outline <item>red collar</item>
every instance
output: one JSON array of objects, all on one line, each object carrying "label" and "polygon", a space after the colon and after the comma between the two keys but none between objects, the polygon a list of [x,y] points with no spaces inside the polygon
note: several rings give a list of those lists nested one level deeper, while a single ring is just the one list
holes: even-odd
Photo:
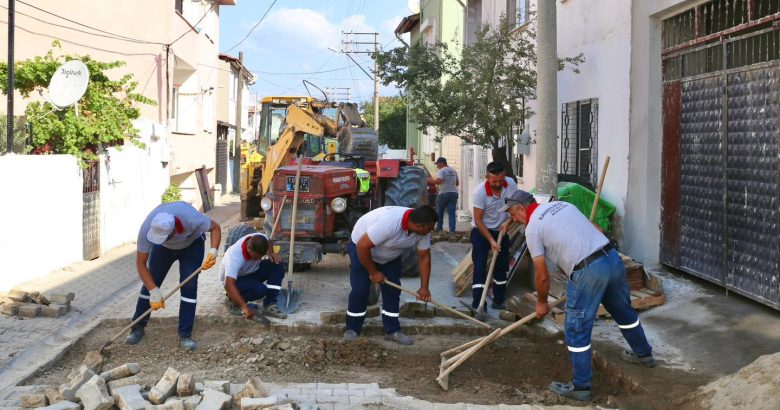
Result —
[{"label": "red collar", "polygon": [[[488,181],[485,181],[485,190],[487,195],[489,196],[493,196],[493,193]],[[503,186],[504,188],[508,187],[508,184],[505,178],[503,182]]]},{"label": "red collar", "polygon": [[529,223],[531,216],[536,209],[539,205],[538,203],[534,202],[530,204],[529,204],[527,208],[526,209],[526,226]]},{"label": "red collar", "polygon": [[175,229],[176,233],[180,234],[184,232],[184,228],[182,223],[180,219],[178,217],[174,217],[175,221]]},{"label": "red collar", "polygon": [[406,210],[402,218],[402,230],[409,232],[408,231],[408,221],[410,214],[412,211],[412,209]]},{"label": "red collar", "polygon": [[248,244],[251,237],[247,238],[246,238],[241,245],[242,253],[245,260],[247,260],[251,259],[251,257],[247,249]]}]

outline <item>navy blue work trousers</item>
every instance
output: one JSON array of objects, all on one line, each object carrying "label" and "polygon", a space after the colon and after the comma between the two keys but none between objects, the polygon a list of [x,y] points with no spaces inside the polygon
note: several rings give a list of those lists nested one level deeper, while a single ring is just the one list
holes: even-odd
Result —
[{"label": "navy blue work trousers", "polygon": [[[350,259],[350,278],[351,290],[349,296],[346,323],[346,328],[360,334],[364,323],[371,284],[368,271],[363,266],[358,257],[355,243],[351,242],[348,246],[348,252]],[[393,334],[400,330],[399,312],[400,290],[383,284],[381,285],[382,305],[381,315],[384,328],[387,334]],[[400,278],[402,267],[401,256],[384,264],[376,263],[377,268],[385,275],[387,280],[400,285]]]}]

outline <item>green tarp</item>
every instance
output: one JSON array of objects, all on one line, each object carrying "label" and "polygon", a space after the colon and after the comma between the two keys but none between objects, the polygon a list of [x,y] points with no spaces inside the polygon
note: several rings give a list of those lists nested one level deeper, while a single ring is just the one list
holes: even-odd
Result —
[{"label": "green tarp", "polygon": [[[576,183],[568,182],[559,182],[557,189],[558,199],[575,205],[586,217],[590,216],[593,203],[595,196],[594,192]],[[597,212],[594,221],[603,229],[605,233],[609,233],[611,229],[611,218],[616,211],[616,207],[602,197],[599,201]]]}]

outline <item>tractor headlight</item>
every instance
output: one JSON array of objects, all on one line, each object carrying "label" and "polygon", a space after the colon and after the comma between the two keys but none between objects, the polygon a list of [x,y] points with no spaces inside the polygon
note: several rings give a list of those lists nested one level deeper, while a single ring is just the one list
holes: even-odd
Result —
[{"label": "tractor headlight", "polygon": [[273,206],[271,199],[267,197],[265,197],[260,201],[260,205],[261,207],[264,211],[268,211],[272,209],[272,204]]},{"label": "tractor headlight", "polygon": [[332,210],[337,213],[341,213],[345,211],[347,207],[347,201],[343,198],[339,197],[332,199],[331,206]]}]

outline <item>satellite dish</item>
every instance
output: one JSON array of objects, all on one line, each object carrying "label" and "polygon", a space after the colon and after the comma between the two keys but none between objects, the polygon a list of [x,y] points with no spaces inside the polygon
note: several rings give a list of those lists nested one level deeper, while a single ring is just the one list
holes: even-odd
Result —
[{"label": "satellite dish", "polygon": [[61,109],[74,104],[83,96],[86,91],[89,79],[89,72],[87,66],[82,62],[78,60],[70,60],[59,66],[49,82],[49,100],[52,104]]},{"label": "satellite dish", "polygon": [[420,0],[408,0],[407,4],[409,9],[412,14],[416,14],[420,13]]}]

